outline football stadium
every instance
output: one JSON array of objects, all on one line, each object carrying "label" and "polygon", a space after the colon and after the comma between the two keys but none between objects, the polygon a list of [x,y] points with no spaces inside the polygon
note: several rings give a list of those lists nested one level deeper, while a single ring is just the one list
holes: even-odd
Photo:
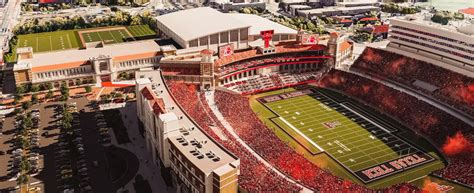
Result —
[{"label": "football stadium", "polygon": [[[161,59],[159,70],[138,72],[136,89],[139,121],[144,125],[148,151],[153,152],[159,164],[171,170],[170,175],[177,180],[178,188],[183,191],[199,191],[200,183],[186,177],[186,163],[190,162],[197,167],[203,166],[203,172],[217,180],[226,175],[217,165],[211,173],[208,167],[217,163],[209,161],[208,166],[204,155],[216,156],[212,152],[222,151],[205,149],[206,143],[217,144],[239,160],[239,167],[238,182],[238,190],[245,192],[412,192],[432,191],[471,192],[473,183],[472,172],[473,108],[474,79],[470,75],[470,67],[445,66],[388,49],[366,47],[358,57],[353,56],[353,44],[342,34],[334,33],[319,35],[296,32],[287,37],[285,27],[274,24],[249,25],[245,23],[226,28],[228,21],[244,17],[212,12],[208,8],[172,13],[158,17],[158,30],[174,40],[183,48],[178,55],[169,55]],[[188,25],[176,25],[182,16],[193,17],[196,13],[201,15],[200,21],[211,21],[191,35],[186,32],[195,29]],[[169,158],[166,153],[165,137],[174,145]],[[187,127],[170,129],[171,120],[184,123]],[[224,189],[230,187],[219,183],[212,186]],[[269,26],[279,29],[274,31],[258,26]],[[189,150],[188,141],[197,148]],[[355,60],[347,67],[345,60]],[[228,162],[223,162],[220,167],[228,167]],[[176,148],[184,149],[178,154]],[[190,49],[199,51],[186,53]],[[251,38],[241,38],[246,34]]]},{"label": "football stadium", "polygon": [[[102,87],[94,98],[98,100],[105,87],[127,82],[126,86],[135,87],[133,104],[121,108],[131,108],[135,119],[128,119],[128,123],[135,122],[141,138],[141,149],[151,157],[144,162],[153,167],[159,167],[166,184],[179,192],[385,192],[472,192],[474,185],[474,76],[473,55],[464,48],[445,46],[459,50],[435,57],[431,50],[421,57],[412,40],[391,34],[398,43],[384,48],[365,47],[356,54],[354,44],[345,33],[316,34],[296,30],[256,15],[220,12],[209,7],[200,7],[156,16],[157,28],[152,30],[145,26],[120,26],[19,36],[18,62],[12,73],[17,84],[44,84],[50,82],[57,88],[66,83],[71,86],[79,82]],[[393,29],[417,32],[420,28],[404,26]],[[464,40],[459,41],[465,46],[474,46],[474,38]],[[442,37],[431,30],[421,34],[435,38]],[[122,73],[132,78],[124,80],[119,77]],[[159,35],[160,39],[142,40]],[[461,56],[460,60],[446,58]],[[401,32],[399,36],[409,33]]]}]

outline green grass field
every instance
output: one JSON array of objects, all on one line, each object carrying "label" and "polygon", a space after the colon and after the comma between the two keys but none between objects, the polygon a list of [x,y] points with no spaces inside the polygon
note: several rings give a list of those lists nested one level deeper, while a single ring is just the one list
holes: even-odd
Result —
[{"label": "green grass field", "polygon": [[156,32],[151,29],[148,25],[138,25],[134,26],[128,26],[127,29],[132,35],[133,37],[137,38],[149,36],[153,36],[156,35]]},{"label": "green grass field", "polygon": [[[378,122],[371,119],[374,117],[366,118],[358,109],[353,109],[347,100],[338,95],[328,94],[327,90],[316,89],[319,93],[281,100],[273,102],[259,102],[259,98],[296,91],[292,88],[254,95],[250,97],[250,102],[253,109],[266,125],[272,128],[277,136],[316,165],[329,170],[336,175],[360,184],[364,184],[370,188],[383,188],[394,184],[416,180],[417,184],[433,171],[445,166],[429,144],[404,137],[406,135],[411,136],[409,131],[402,127],[392,125],[390,120],[382,124],[386,117],[377,115]],[[402,155],[407,155],[410,148],[410,154],[417,152],[425,152],[436,160],[369,182],[365,183],[353,173],[355,171],[375,166],[384,162],[398,158]],[[326,127],[323,123],[339,123],[330,128]],[[441,183],[457,187],[457,185],[444,181]],[[378,114],[370,110],[363,109],[373,114]],[[348,107],[342,107],[341,104]]]},{"label": "green grass field", "polygon": [[130,40],[131,37],[128,32],[124,29],[114,29],[116,30],[112,30],[93,32],[85,32],[81,34],[84,39],[86,43],[98,41],[102,41],[106,44],[122,43],[123,42]]},{"label": "green grass field", "polygon": [[76,30],[64,30],[66,31],[61,31],[41,33],[34,34],[22,35],[18,36],[18,42],[17,47],[32,47],[34,52],[35,53],[42,52],[46,52],[59,50],[76,49],[82,46],[77,35]]}]

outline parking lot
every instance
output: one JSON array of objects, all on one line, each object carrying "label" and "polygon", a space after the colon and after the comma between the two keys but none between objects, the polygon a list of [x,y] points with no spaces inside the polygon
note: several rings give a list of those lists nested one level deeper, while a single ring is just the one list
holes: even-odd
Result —
[{"label": "parking lot", "polygon": [[[108,127],[101,114],[85,97],[68,100],[66,107],[63,103],[44,103],[35,105],[26,112],[34,110],[31,114],[32,120],[38,119],[28,132],[29,147],[24,150],[20,150],[17,140],[20,130],[19,126],[22,120],[20,115],[4,117],[2,133],[0,137],[0,149],[5,152],[0,152],[0,190],[15,189],[19,188],[15,179],[18,175],[18,168],[22,168],[17,165],[23,156],[18,155],[25,155],[30,162],[32,167],[28,169],[30,191],[34,189],[40,192],[58,192],[66,190],[90,190],[103,193],[114,192],[134,177],[139,165],[138,160],[132,153],[120,148],[111,148],[111,140]],[[110,155],[117,156],[136,166],[135,171],[131,168],[123,174],[116,174],[121,178],[112,178],[108,162],[111,159],[106,157],[106,151]],[[72,117],[69,127],[65,121],[64,114],[64,110],[71,113]],[[104,184],[113,184],[105,187]]]}]

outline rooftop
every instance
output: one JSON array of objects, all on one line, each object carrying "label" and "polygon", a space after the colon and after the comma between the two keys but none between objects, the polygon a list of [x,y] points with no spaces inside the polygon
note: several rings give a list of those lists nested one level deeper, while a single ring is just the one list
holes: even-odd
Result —
[{"label": "rooftop", "polygon": [[227,14],[222,13],[212,8],[208,7],[201,7],[179,11],[156,17],[157,21],[162,24],[175,33],[185,41],[188,41],[204,36],[230,30],[250,27],[250,25],[239,21]]},{"label": "rooftop", "polygon": [[250,14],[230,13],[225,15],[229,15],[235,19],[250,26],[249,35],[260,35],[261,31],[273,29],[275,34],[297,34],[297,31],[293,29],[272,21],[268,19],[261,17],[257,15]]},{"label": "rooftop", "polygon": [[474,17],[474,7],[470,7],[472,8],[468,8],[459,10],[459,12],[470,15],[473,15]]},{"label": "rooftop", "polygon": [[400,22],[406,25],[413,25],[415,28],[415,25],[420,25],[434,29],[433,32],[439,31],[441,30],[455,34],[456,38],[467,39],[472,39],[474,36],[474,34],[468,33],[474,31],[474,25],[468,20],[461,20],[451,21],[446,25],[444,25],[430,21],[431,15],[425,13],[423,14],[416,14],[405,16],[390,19],[390,23],[396,22]]},{"label": "rooftop", "polygon": [[[152,86],[147,88],[152,90],[152,94],[153,98],[162,98],[165,108],[167,109],[167,113],[159,115],[161,119],[179,120],[179,126],[183,129],[171,131],[175,134],[168,134],[168,136],[176,136],[169,138],[170,143],[174,144],[185,157],[205,173],[209,173],[215,170],[219,171],[233,164],[239,159],[212,140],[206,135],[201,130],[178,106],[168,91],[161,77],[161,71],[139,71],[140,75],[144,75],[145,78],[137,79],[137,83],[146,83],[145,79],[148,79]],[[197,149],[203,157],[198,157]],[[200,143],[200,148],[193,144],[198,143]],[[214,156],[205,155],[211,152]],[[214,159],[218,156],[218,160]],[[184,142],[188,143],[186,146]]]},{"label": "rooftop", "polygon": [[347,12],[357,10],[361,10],[376,9],[380,9],[379,7],[373,6],[363,6],[351,7],[347,7],[329,6],[331,7],[318,8],[316,9],[300,10],[299,11],[306,14],[322,14],[326,12]]}]

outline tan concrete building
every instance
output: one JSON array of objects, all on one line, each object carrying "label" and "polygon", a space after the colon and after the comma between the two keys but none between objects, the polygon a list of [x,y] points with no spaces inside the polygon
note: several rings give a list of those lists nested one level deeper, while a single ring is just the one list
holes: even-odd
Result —
[{"label": "tan concrete building", "polygon": [[18,60],[13,69],[16,85],[28,83],[35,84],[39,84],[51,82],[57,88],[62,82],[66,82],[73,86],[76,82],[89,83],[97,83],[115,81],[118,79],[118,75],[123,72],[132,73],[139,69],[157,67],[164,51],[154,40],[148,40],[108,45],[103,47],[61,51],[44,53],[34,53],[30,47],[17,49]]},{"label": "tan concrete building", "polygon": [[238,176],[240,172],[240,160],[234,155],[212,139],[185,113],[170,94],[162,76],[160,70],[150,70],[146,71],[136,71],[137,116],[145,128],[146,149],[152,154],[154,163],[165,168],[169,168],[173,177],[173,182],[177,187],[179,192],[198,192],[200,193],[237,192],[238,186]]},{"label": "tan concrete building", "polygon": [[474,71],[474,25],[467,22],[464,26],[462,21],[445,25],[438,24],[427,20],[429,18],[422,15],[414,15],[393,19],[390,22],[389,41],[390,39],[389,49],[395,49],[400,54],[408,53],[410,57],[414,57],[423,61],[425,57],[436,61],[430,62],[466,75],[471,76]]}]

